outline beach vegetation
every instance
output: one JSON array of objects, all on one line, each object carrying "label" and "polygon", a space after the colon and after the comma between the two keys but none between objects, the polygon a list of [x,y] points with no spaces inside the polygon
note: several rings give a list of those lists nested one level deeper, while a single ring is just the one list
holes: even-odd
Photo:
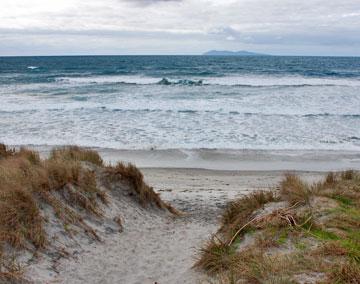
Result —
[{"label": "beach vegetation", "polygon": [[221,225],[219,231],[200,249],[195,267],[206,271],[213,279],[212,283],[360,283],[360,173],[355,171],[347,171],[339,173],[329,173],[322,181],[310,184],[304,181],[299,176],[287,174],[280,183],[277,192],[266,191],[258,192],[231,202],[224,211]]},{"label": "beach vegetation", "polygon": [[0,283],[15,283],[13,284],[20,283],[30,283],[25,280],[23,276],[24,274],[24,268],[16,261],[16,257],[14,256],[9,255],[5,255],[1,247],[0,248]]},{"label": "beach vegetation", "polygon": [[62,159],[70,161],[78,161],[89,162],[100,167],[104,165],[103,159],[101,157],[98,152],[94,151],[94,150],[82,148],[77,146],[65,146],[67,147],[62,147],[53,149],[50,154],[50,158],[53,159]]},{"label": "beach vegetation", "polygon": [[109,166],[105,168],[105,178],[107,182],[117,182],[121,181],[126,182],[133,191],[134,194],[137,198],[142,206],[146,207],[153,204],[159,208],[167,210],[174,214],[178,215],[181,213],[161,199],[159,194],[154,191],[153,187],[152,187],[145,183],[143,175],[139,169],[131,163],[127,164],[119,162],[114,166]]},{"label": "beach vegetation", "polygon": [[286,174],[284,179],[280,182],[280,195],[282,199],[287,201],[292,205],[293,205],[300,202],[306,203],[308,204],[311,193],[311,189],[310,189],[309,185],[302,181],[298,176],[291,174]]},{"label": "beach vegetation", "polygon": [[[134,165],[119,163],[115,166],[106,166],[98,153],[94,151],[73,146],[58,148],[52,151],[48,158],[42,159],[38,153],[24,148],[12,149],[0,143],[0,280],[10,278],[17,279],[20,275],[22,270],[14,262],[9,262],[10,256],[8,251],[19,250],[26,250],[33,252],[46,249],[50,244],[45,227],[50,213],[43,208],[50,208],[57,220],[63,225],[64,231],[71,235],[75,228],[81,230],[89,237],[100,242],[99,234],[86,222],[84,217],[102,218],[104,209],[111,201],[109,197],[110,189],[104,185],[119,181],[123,183],[111,186],[111,190],[121,191],[125,189],[124,184],[133,192],[134,200],[145,207],[150,205],[178,214],[175,208],[161,200],[160,196],[149,186],[145,183],[142,173]],[[114,222],[118,223],[120,232],[123,225],[120,218],[115,218]],[[9,247],[14,249],[5,251]]]},{"label": "beach vegetation", "polygon": [[227,234],[229,237],[234,235],[239,229],[243,228],[242,233],[246,231],[251,230],[251,226],[246,226],[250,220],[253,215],[254,211],[258,209],[263,207],[265,203],[271,202],[276,200],[275,195],[270,191],[267,192],[263,191],[257,191],[241,198],[230,202],[225,209],[221,219],[221,225],[220,232]]}]

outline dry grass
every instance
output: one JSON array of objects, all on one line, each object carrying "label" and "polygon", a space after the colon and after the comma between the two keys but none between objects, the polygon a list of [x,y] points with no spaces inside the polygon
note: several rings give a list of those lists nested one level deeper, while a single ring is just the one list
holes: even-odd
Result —
[{"label": "dry grass", "polygon": [[[81,210],[98,217],[103,216],[99,205],[99,201],[105,204],[109,203],[106,193],[98,188],[95,172],[82,166],[81,162],[86,161],[102,167],[103,162],[98,153],[91,150],[85,150],[74,146],[61,148],[53,150],[49,158],[42,161],[37,153],[23,148],[18,151],[8,148],[4,145],[0,145],[0,232],[0,242],[5,241],[16,247],[26,247],[29,242],[37,248],[43,248],[46,244],[46,238],[43,228],[43,221],[39,208],[39,200],[49,204],[53,209],[56,215],[65,225],[74,224],[84,228],[84,230],[94,237],[95,233],[86,226],[77,211]],[[140,203],[144,206],[148,204],[155,204],[160,208],[167,209],[174,213],[178,213],[175,209],[161,200],[151,187],[144,183],[143,174],[134,166],[120,163],[115,167],[106,167],[105,171],[110,179],[120,179],[128,181],[130,186],[138,196]]]},{"label": "dry grass", "polygon": [[227,236],[231,236],[238,230],[248,223],[256,210],[264,206],[266,203],[275,201],[276,199],[272,192],[258,191],[229,203],[222,216],[220,232],[227,234]]},{"label": "dry grass", "polygon": [[15,153],[15,150],[13,149],[8,148],[6,145],[0,143],[0,158],[5,158],[11,156]]},{"label": "dry grass", "polygon": [[15,257],[13,256],[5,255],[2,250],[0,245],[0,283],[14,283],[12,284],[19,283],[28,283],[28,281],[27,281],[23,278],[24,270],[17,262]]},{"label": "dry grass", "polygon": [[237,262],[239,258],[235,252],[234,247],[228,246],[227,243],[218,238],[215,235],[212,239],[207,242],[201,250],[201,256],[195,265],[195,267],[200,267],[207,271],[210,275],[218,274],[223,272],[234,266]]},{"label": "dry grass", "polygon": [[[295,175],[286,175],[280,185],[279,198],[264,192],[258,192],[230,203],[224,213],[220,230],[200,251],[199,258],[195,266],[206,271],[221,283],[298,283],[308,277],[307,283],[360,283],[360,173],[353,171],[348,171],[340,173],[329,173],[322,182],[309,185]],[[287,208],[274,207],[271,211],[260,211],[264,205],[277,200],[284,201],[288,204]],[[254,240],[247,244],[240,246],[245,236]]]},{"label": "dry grass", "polygon": [[[41,159],[38,153],[22,148],[18,150],[11,149],[0,143],[0,281],[8,278],[14,281],[20,276],[20,270],[16,270],[16,265],[12,265],[3,259],[9,259],[9,255],[4,255],[3,250],[4,246],[33,251],[44,249],[49,245],[44,227],[47,218],[42,210],[44,203],[53,209],[54,214],[63,225],[66,232],[71,235],[70,225],[80,228],[90,237],[100,241],[100,239],[95,230],[84,221],[82,216],[87,215],[100,219],[103,215],[101,204],[108,205],[109,197],[105,191],[98,188],[95,170],[106,172],[109,179],[117,179],[126,180],[137,195],[140,203],[144,206],[148,204],[155,204],[160,208],[166,209],[173,213],[178,213],[174,208],[162,201],[152,188],[145,184],[141,172],[133,165],[126,166],[120,163],[115,167],[104,167],[102,159],[97,152],[73,146],[54,149],[48,159]],[[119,228],[122,229],[121,219],[118,219]]]},{"label": "dry grass", "polygon": [[43,220],[36,202],[31,193],[24,191],[24,190],[12,188],[11,190],[0,190],[0,197],[0,241],[8,243],[15,247],[25,247],[29,241],[37,248],[41,248],[45,246],[46,242],[46,238],[43,226]]},{"label": "dry grass", "polygon": [[309,199],[311,194],[311,190],[309,185],[302,181],[298,176],[290,174],[286,174],[285,178],[280,184],[280,194],[282,198],[282,199],[287,201],[292,205],[301,202],[309,203]]},{"label": "dry grass", "polygon": [[51,150],[50,159],[62,159],[70,161],[85,161],[101,167],[104,165],[103,161],[99,154],[96,151],[88,149],[81,148],[77,146],[69,146],[65,147],[59,148]]},{"label": "dry grass", "polygon": [[[47,243],[43,225],[44,221],[39,208],[40,200],[50,205],[56,214],[65,226],[70,223],[84,227],[82,219],[73,208],[81,209],[96,216],[102,216],[99,208],[98,199],[106,203],[105,194],[96,187],[95,173],[82,167],[78,160],[69,160],[66,150],[64,158],[60,152],[46,160],[41,160],[38,154],[30,150],[22,149],[18,151],[8,150],[2,145],[0,149],[6,149],[0,162],[0,242],[5,242],[15,247],[28,248],[30,244],[37,248],[44,248]],[[76,152],[79,156],[81,151],[77,148]],[[84,228],[87,233],[91,230]]]},{"label": "dry grass", "polygon": [[161,200],[159,194],[154,191],[154,189],[145,183],[143,175],[137,167],[131,164],[125,164],[120,162],[114,167],[107,167],[105,177],[108,182],[120,181],[127,182],[134,191],[141,205],[145,207],[149,205],[154,205],[161,209],[165,209],[172,213],[176,215],[181,214],[177,210],[168,204]]},{"label": "dry grass", "polygon": [[316,267],[315,272],[318,273],[322,270],[324,265],[319,262],[319,258],[304,254],[295,253],[274,255],[268,254],[266,250],[253,247],[249,247],[241,251],[232,250],[229,255],[225,254],[230,251],[230,248],[221,248],[224,252],[221,256],[219,264],[214,256],[213,262],[219,270],[215,270],[213,265],[207,271],[212,277],[221,279],[221,283],[255,283],[253,284],[272,283],[276,284],[283,283],[299,283],[295,280],[295,276],[302,273],[306,273],[310,269]]},{"label": "dry grass", "polygon": [[360,283],[360,266],[359,264],[355,262],[347,261],[347,262],[336,267],[334,269],[330,274],[329,277],[329,282],[334,283],[347,283],[356,284]]}]

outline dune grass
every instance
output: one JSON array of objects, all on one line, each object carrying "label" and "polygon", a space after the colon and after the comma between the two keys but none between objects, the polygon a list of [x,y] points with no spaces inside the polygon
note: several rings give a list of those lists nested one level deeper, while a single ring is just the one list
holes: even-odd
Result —
[{"label": "dune grass", "polygon": [[[66,151],[62,151],[55,155],[51,155],[49,159],[41,160],[37,153],[24,149],[18,151],[6,151],[0,162],[0,217],[0,241],[5,241],[16,247],[25,247],[29,242],[37,248],[44,248],[47,242],[43,227],[44,221],[39,209],[40,201],[50,205],[59,219],[66,225],[70,223],[84,227],[85,231],[89,231],[78,213],[74,209],[83,210],[98,217],[102,215],[99,205],[98,200],[106,203],[105,193],[98,189],[96,185],[95,174],[81,165],[77,158],[70,160]],[[77,153],[81,152],[77,148]]]},{"label": "dune grass", "polygon": [[[340,173],[329,173],[324,180],[318,183],[308,184],[295,175],[287,175],[279,185],[279,191],[277,195],[267,192],[258,192],[231,202],[224,211],[221,226],[217,234],[210,239],[199,252],[199,258],[194,267],[206,270],[215,280],[210,283],[298,283],[302,282],[311,283],[360,283],[360,173],[353,171],[347,171]],[[273,205],[282,204],[280,208]]]},{"label": "dune grass", "polygon": [[95,150],[86,149],[76,146],[66,146],[68,147],[57,148],[53,149],[50,154],[50,159],[61,159],[69,161],[80,161],[89,162],[100,167],[104,166],[104,163],[98,152],[94,151]]},{"label": "dune grass", "polygon": [[119,162],[116,166],[112,167],[113,166],[106,167],[105,172],[105,176],[108,182],[110,181],[114,182],[119,181],[124,181],[128,183],[130,187],[134,192],[142,206],[146,207],[153,204],[159,208],[168,210],[170,212],[176,215],[181,214],[175,208],[165,202],[160,198],[159,194],[154,191],[154,189],[145,183],[143,175],[137,167],[132,164],[126,164]]},{"label": "dune grass", "polygon": [[15,257],[12,257],[4,254],[0,247],[0,283],[28,283],[24,280],[23,273],[24,275],[24,270],[16,261]]},{"label": "dune grass", "polygon": [[[24,148],[18,150],[12,149],[0,143],[0,279],[20,277],[20,269],[15,269],[16,265],[8,263],[9,255],[4,253],[3,247],[9,246],[15,249],[25,249],[31,251],[48,248],[49,242],[44,227],[47,217],[43,210],[43,205],[49,206],[54,214],[63,225],[66,232],[71,235],[70,226],[78,227],[90,237],[100,241],[97,232],[83,220],[83,215],[89,215],[100,219],[103,215],[102,206],[108,205],[110,201],[106,191],[99,188],[97,172],[100,173],[104,172],[108,183],[117,180],[126,181],[131,190],[136,194],[141,205],[145,206],[153,204],[158,207],[174,213],[178,213],[174,208],[162,201],[158,194],[144,182],[142,173],[134,166],[120,163],[116,167],[106,166],[97,152],[72,146],[53,149],[48,159],[41,159],[38,153]],[[122,226],[120,218],[118,222],[121,228]],[[123,190],[121,186],[115,190]]]},{"label": "dune grass", "polygon": [[309,185],[301,180],[298,176],[290,174],[286,174],[284,179],[282,180],[280,184],[280,194],[282,198],[282,199],[287,201],[292,205],[302,202],[303,203],[309,203],[309,201],[311,194],[311,190]]},{"label": "dune grass", "polygon": [[[231,202],[230,202],[223,213],[221,222],[222,224],[220,231],[229,237],[233,236],[237,231],[250,221],[254,211],[260,208],[265,204],[276,200],[275,196],[272,192],[258,191]],[[244,228],[243,233],[248,229],[250,229],[250,225],[249,227]]]}]

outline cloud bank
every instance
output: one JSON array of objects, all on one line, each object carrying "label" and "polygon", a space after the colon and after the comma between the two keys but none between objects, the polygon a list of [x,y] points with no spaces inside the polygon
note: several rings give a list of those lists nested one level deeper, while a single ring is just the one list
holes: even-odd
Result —
[{"label": "cloud bank", "polygon": [[77,0],[34,0],[30,1],[16,0],[2,0],[0,4],[0,55],[65,54],[198,54],[210,49],[248,50],[273,54],[306,55],[360,55],[360,2],[352,0],[311,0],[307,1],[287,0]]}]

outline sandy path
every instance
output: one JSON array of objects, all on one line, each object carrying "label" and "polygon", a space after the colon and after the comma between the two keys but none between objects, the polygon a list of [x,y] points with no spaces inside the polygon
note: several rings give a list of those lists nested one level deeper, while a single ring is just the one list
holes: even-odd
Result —
[{"label": "sandy path", "polygon": [[195,249],[200,243],[202,239],[207,237],[215,228],[215,226],[195,223],[184,220],[179,220],[174,222],[157,216],[152,216],[152,218],[145,218],[141,220],[134,220],[129,228],[123,232],[121,236],[117,235],[111,236],[105,239],[106,246],[99,244],[90,246],[86,252],[81,255],[75,265],[66,262],[62,264],[63,269],[58,279],[65,283],[157,283],[194,283],[198,276],[195,272],[191,271]]},{"label": "sandy path", "polygon": [[[104,243],[92,243],[79,253],[77,260],[63,260],[59,268],[60,273],[56,278],[59,283],[122,283],[126,284],[141,283],[198,283],[204,276],[191,268],[195,259],[196,251],[200,246],[217,228],[218,216],[228,200],[237,195],[246,193],[257,188],[262,188],[277,184],[282,174],[278,172],[246,173],[183,169],[143,169],[146,180],[158,190],[163,197],[188,214],[184,217],[174,220],[173,217],[129,207],[121,208],[125,222],[125,231],[120,234],[105,234]],[[320,174],[314,173],[302,173],[304,177],[311,180],[319,178]],[[116,206],[124,206],[122,203]]]}]

